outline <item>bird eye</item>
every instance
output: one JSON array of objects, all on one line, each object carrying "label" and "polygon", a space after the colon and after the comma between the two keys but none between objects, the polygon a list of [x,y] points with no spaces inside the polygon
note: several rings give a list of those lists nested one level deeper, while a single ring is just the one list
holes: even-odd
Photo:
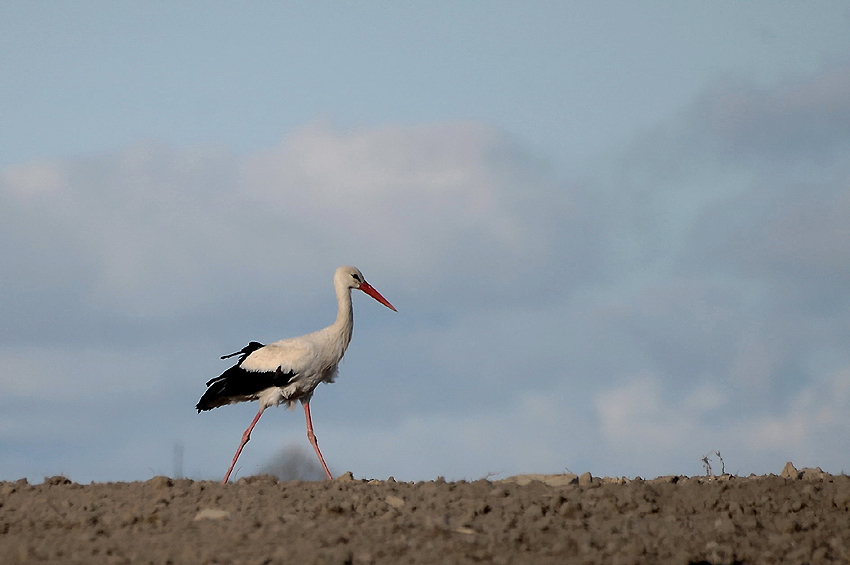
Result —
[{"label": "bird eye", "polygon": [[352,278],[359,282],[361,282],[360,276],[355,273],[351,274]]}]

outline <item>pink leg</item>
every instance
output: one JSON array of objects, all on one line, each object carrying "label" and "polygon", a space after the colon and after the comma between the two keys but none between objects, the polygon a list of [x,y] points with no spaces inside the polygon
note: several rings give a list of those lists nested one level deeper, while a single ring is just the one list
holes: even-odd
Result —
[{"label": "pink leg", "polygon": [[233,469],[239,457],[244,446],[250,439],[250,434],[260,418],[265,408],[261,403],[257,414],[247,430],[244,433],[239,447],[227,472],[221,484],[226,484]]},{"label": "pink leg", "polygon": [[321,453],[313,430],[309,405],[309,401],[303,404],[306,416],[307,432],[308,438],[315,450],[323,468],[329,480],[333,480],[331,473],[330,473]]}]

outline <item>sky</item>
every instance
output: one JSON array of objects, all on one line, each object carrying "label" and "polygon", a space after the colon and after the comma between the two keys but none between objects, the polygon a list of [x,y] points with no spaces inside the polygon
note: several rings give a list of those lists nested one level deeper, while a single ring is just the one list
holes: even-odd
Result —
[{"label": "sky", "polygon": [[[630,477],[704,473],[703,456],[737,475],[779,473],[786,461],[839,474],[850,468],[850,19],[846,2],[747,2],[210,2],[3,2],[0,12],[0,481],[62,474],[78,482],[145,480],[158,474],[220,479],[257,407],[252,402],[195,413],[205,383],[231,366],[220,358],[254,340],[266,343],[320,329],[336,318],[332,276],[337,266],[352,263],[398,310],[397,314],[355,291],[355,333],[335,384],[319,386],[311,403],[315,431],[332,472],[404,480],[503,478],[514,474],[571,472]],[[308,448],[302,411],[266,410],[236,466],[235,477],[256,474],[292,446]]]}]

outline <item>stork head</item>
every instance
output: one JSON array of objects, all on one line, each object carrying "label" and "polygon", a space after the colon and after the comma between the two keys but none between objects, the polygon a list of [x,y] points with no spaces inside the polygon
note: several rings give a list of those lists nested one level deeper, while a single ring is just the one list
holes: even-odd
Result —
[{"label": "stork head", "polygon": [[383,296],[366,281],[359,269],[352,266],[340,266],[335,273],[335,282],[351,289],[359,289],[392,310],[397,311]]}]

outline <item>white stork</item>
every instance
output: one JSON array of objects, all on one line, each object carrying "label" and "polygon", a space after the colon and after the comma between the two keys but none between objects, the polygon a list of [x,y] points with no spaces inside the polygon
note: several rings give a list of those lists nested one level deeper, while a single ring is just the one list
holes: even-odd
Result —
[{"label": "white stork", "polygon": [[328,478],[332,477],[319,449],[312,425],[309,403],[318,384],[324,382],[331,383],[336,378],[339,364],[351,340],[353,327],[351,289],[359,289],[392,310],[397,311],[380,293],[367,283],[359,270],[351,266],[340,266],[333,275],[338,304],[338,314],[335,322],[324,329],[299,337],[282,340],[266,345],[253,341],[240,351],[221,357],[223,359],[239,355],[237,364],[205,384],[208,388],[196,406],[198,412],[237,402],[259,400],[259,411],[243,435],[240,445],[222,482],[226,483],[245,444],[249,441],[251,432],[266,408],[283,403],[291,409],[297,400],[304,406],[308,437]]}]

